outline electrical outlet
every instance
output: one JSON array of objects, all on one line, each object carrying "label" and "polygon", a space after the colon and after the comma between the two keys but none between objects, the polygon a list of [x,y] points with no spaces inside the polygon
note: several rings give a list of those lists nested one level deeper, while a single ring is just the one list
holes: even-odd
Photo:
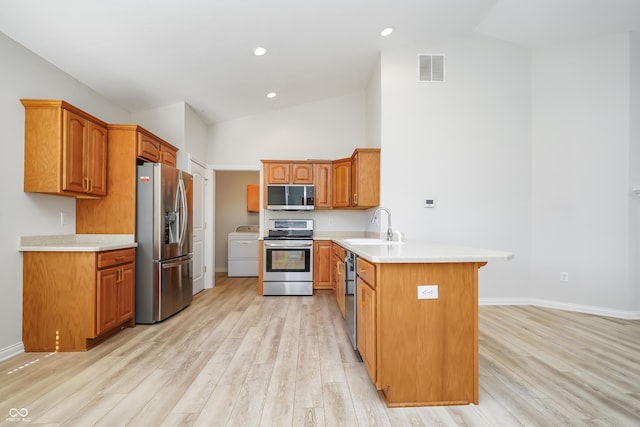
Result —
[{"label": "electrical outlet", "polygon": [[69,213],[67,212],[60,212],[60,224],[63,225],[68,225],[69,221]]},{"label": "electrical outlet", "polygon": [[438,299],[438,286],[436,285],[420,285],[417,287],[418,299]]},{"label": "electrical outlet", "polygon": [[427,208],[434,208],[435,206],[435,199],[425,199],[424,203],[424,207]]},{"label": "electrical outlet", "polygon": [[563,282],[568,282],[569,280],[569,276],[568,272],[561,272],[560,275],[560,281]]}]

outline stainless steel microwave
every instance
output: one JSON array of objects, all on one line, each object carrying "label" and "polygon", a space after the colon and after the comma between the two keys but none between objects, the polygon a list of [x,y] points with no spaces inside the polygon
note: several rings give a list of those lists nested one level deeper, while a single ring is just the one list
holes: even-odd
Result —
[{"label": "stainless steel microwave", "polygon": [[286,185],[267,185],[267,209],[272,210],[314,210],[314,185],[294,185],[288,184]]}]

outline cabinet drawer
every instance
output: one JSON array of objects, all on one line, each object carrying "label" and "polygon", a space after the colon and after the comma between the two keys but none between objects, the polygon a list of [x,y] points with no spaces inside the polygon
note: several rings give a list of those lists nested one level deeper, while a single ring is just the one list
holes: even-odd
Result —
[{"label": "cabinet drawer", "polygon": [[126,248],[128,249],[123,249],[110,251],[98,252],[98,269],[100,269],[108,267],[127,263],[131,263],[135,261],[135,249],[131,248]]},{"label": "cabinet drawer", "polygon": [[333,243],[332,247],[332,251],[334,255],[338,256],[340,259],[344,261],[346,254],[346,250],[337,244]]},{"label": "cabinet drawer", "polygon": [[376,288],[375,277],[375,265],[367,261],[362,258],[358,258],[357,263],[357,275],[361,278],[374,289]]}]

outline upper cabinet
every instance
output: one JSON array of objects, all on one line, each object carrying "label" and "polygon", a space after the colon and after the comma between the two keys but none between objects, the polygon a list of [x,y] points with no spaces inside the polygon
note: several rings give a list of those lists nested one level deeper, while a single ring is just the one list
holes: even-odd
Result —
[{"label": "upper cabinet", "polygon": [[172,145],[138,126],[132,125],[119,125],[122,126],[134,126],[137,133],[137,139],[136,143],[137,151],[137,157],[144,161],[163,163],[175,167],[177,163],[177,153],[178,149]]},{"label": "upper cabinet", "polygon": [[351,159],[349,158],[333,161],[332,167],[332,208],[347,208],[351,206]]},{"label": "upper cabinet", "polygon": [[351,158],[340,159],[333,162],[333,185],[332,206],[335,208],[350,208],[365,209],[377,206],[379,205],[380,182],[380,149],[360,148],[355,150]]},{"label": "upper cabinet", "polygon": [[57,100],[26,100],[21,100],[25,110],[25,130],[24,191],[78,197],[101,197],[107,195],[107,124],[85,112],[63,101]]},{"label": "upper cabinet", "polygon": [[324,162],[318,162],[313,165],[314,169],[313,172],[315,192],[315,209],[332,209],[332,164],[329,160]]},{"label": "upper cabinet", "polygon": [[345,208],[350,209],[366,209],[379,205],[380,182],[380,148],[357,148],[350,157],[332,161],[327,160],[305,161],[262,160],[264,171],[264,190],[266,194],[266,185],[283,184],[313,184],[315,188],[315,209]]},{"label": "upper cabinet", "polygon": [[263,160],[266,185],[275,184],[304,184],[308,185],[313,184],[313,162],[294,162],[272,161]]},{"label": "upper cabinet", "polygon": [[380,149],[356,149],[351,158],[351,207],[364,209],[377,206],[379,205],[380,193]]}]

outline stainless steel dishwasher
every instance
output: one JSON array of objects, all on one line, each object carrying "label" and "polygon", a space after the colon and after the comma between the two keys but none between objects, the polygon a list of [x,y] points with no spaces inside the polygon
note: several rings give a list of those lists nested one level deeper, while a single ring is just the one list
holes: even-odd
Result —
[{"label": "stainless steel dishwasher", "polygon": [[356,271],[357,255],[347,249],[344,262],[345,268],[345,287],[345,320],[349,337],[352,343],[353,348],[357,353],[357,302]]}]

